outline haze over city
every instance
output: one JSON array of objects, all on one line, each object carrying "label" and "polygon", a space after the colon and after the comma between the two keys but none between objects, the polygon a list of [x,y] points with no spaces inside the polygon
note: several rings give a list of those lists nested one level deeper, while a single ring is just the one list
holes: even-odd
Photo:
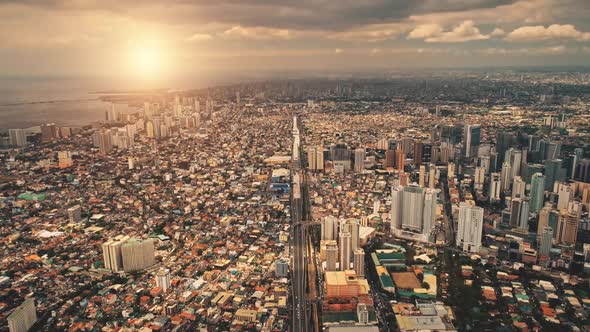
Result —
[{"label": "haze over city", "polygon": [[0,0],[0,332],[58,331],[147,332],[321,332],[590,331],[590,19],[589,0],[194,0],[102,0]]}]

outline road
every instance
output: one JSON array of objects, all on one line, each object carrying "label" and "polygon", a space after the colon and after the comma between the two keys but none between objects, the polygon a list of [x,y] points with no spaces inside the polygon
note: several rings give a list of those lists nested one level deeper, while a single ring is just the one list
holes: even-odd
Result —
[{"label": "road", "polygon": [[[307,294],[308,285],[307,266],[307,240],[309,236],[306,229],[305,221],[309,220],[307,217],[308,213],[307,208],[309,204],[304,202],[308,199],[307,194],[307,190],[304,190],[306,181],[305,175],[301,161],[301,150],[297,145],[297,151],[294,143],[293,151],[293,155],[299,155],[297,159],[293,158],[291,165],[291,173],[293,180],[292,186],[291,209],[292,232],[291,236],[292,246],[292,312],[292,332],[302,332],[311,331],[310,322],[311,324]],[[293,133],[294,141],[299,140],[300,124],[299,118],[294,117],[294,128]],[[297,176],[300,181],[294,181]]]}]

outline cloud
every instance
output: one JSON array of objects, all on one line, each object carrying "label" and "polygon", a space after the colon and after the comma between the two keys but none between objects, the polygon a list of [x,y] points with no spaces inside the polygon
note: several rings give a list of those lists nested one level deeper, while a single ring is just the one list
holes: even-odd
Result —
[{"label": "cloud", "polygon": [[590,40],[590,32],[581,32],[576,29],[576,27],[570,24],[560,25],[556,23],[545,28],[544,26],[526,26],[518,28],[509,33],[504,39],[508,41],[539,41],[555,39]]},{"label": "cloud", "polygon": [[564,45],[559,45],[557,46],[544,47],[532,48],[487,48],[478,50],[477,52],[484,55],[490,55],[494,56],[498,55],[511,56],[529,56],[552,55],[556,55],[573,54],[579,51],[577,48],[569,48]]},{"label": "cloud", "polygon": [[409,25],[401,23],[392,23],[388,24],[372,24],[354,28],[354,29],[331,33],[326,36],[330,39],[346,41],[360,41],[377,42],[396,38],[409,29]]},{"label": "cloud", "polygon": [[290,30],[286,29],[281,29],[262,27],[254,27],[234,26],[221,33],[222,36],[226,38],[238,38],[260,40],[281,39],[286,40],[294,38],[293,34]]},{"label": "cloud", "polygon": [[194,42],[200,41],[204,41],[211,40],[213,37],[209,34],[196,33],[194,34],[188,38],[186,39],[189,41],[196,41]]},{"label": "cloud", "polygon": [[420,25],[410,32],[407,37],[409,39],[423,39],[427,42],[450,43],[466,42],[468,41],[489,39],[491,36],[481,34],[480,30],[476,27],[474,21],[468,20],[455,27],[450,31],[445,32],[441,26],[437,24]]},{"label": "cloud", "polygon": [[504,30],[500,28],[495,28],[490,34],[491,37],[500,37],[505,35],[506,34]]}]

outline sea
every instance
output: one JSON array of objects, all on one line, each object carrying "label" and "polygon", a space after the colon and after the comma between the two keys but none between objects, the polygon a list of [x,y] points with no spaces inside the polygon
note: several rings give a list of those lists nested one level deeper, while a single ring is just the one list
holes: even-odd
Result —
[{"label": "sea", "polygon": [[98,80],[87,80],[79,78],[45,78],[41,77],[33,78],[20,78],[0,78],[0,131],[6,131],[12,128],[29,128],[38,126],[44,123],[54,123],[61,126],[74,126],[83,125],[102,120],[108,105],[99,99],[100,95],[94,92],[109,89],[107,84]]}]

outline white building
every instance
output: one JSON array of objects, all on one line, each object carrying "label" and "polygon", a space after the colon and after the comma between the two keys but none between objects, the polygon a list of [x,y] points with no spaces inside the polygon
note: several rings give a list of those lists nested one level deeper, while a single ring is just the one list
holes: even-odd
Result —
[{"label": "white building", "polygon": [[350,267],[352,249],[351,238],[351,234],[348,232],[339,232],[339,238],[340,244],[339,242],[340,256],[339,254],[340,270],[343,271],[348,270]]},{"label": "white building", "polygon": [[9,129],[9,139],[10,145],[17,147],[22,147],[27,145],[27,141],[26,136],[24,129]]},{"label": "white building", "polygon": [[170,269],[160,268],[156,274],[156,286],[161,288],[163,292],[165,292],[170,288],[171,282]]},{"label": "white building", "polygon": [[483,226],[483,208],[465,202],[461,202],[459,206],[459,214],[458,227],[456,239],[456,245],[465,251],[476,253],[478,253],[481,245]]},{"label": "white building", "polygon": [[102,244],[104,267],[114,272],[118,272],[123,270],[123,264],[122,260],[121,247],[123,243],[129,239],[129,236],[119,235],[113,239],[110,239],[106,242]]},{"label": "white building", "polygon": [[33,298],[27,297],[24,302],[15,309],[8,317],[8,327],[10,332],[28,332],[37,320],[37,316],[35,304]]},{"label": "white building", "polygon": [[139,271],[148,268],[155,264],[155,244],[152,238],[144,240],[133,238],[126,241],[121,245],[121,249],[123,268],[125,272]]}]

